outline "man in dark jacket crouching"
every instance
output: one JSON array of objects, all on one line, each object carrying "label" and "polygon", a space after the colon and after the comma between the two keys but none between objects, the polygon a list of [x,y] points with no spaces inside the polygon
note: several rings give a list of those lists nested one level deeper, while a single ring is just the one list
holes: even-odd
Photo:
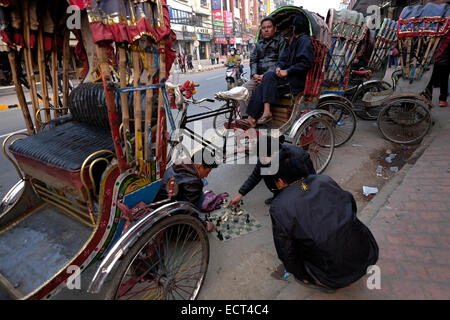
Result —
[{"label": "man in dark jacket crouching", "polygon": [[329,292],[333,289],[345,287],[356,281],[366,274],[368,267],[375,264],[378,259],[378,246],[371,232],[356,216],[357,210],[355,201],[352,194],[340,188],[334,180],[325,175],[307,175],[307,169],[302,162],[292,161],[292,156],[289,151],[281,149],[279,156],[279,171],[274,177],[277,188],[281,190],[272,203],[270,213],[273,225],[273,235],[277,253],[287,272],[291,273],[302,283]]}]

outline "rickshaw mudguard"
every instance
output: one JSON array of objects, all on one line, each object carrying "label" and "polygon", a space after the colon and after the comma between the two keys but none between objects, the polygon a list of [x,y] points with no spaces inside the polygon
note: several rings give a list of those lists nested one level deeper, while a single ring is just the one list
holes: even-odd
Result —
[{"label": "rickshaw mudguard", "polygon": [[402,93],[398,94],[394,94],[383,101],[381,105],[383,107],[396,100],[400,98],[409,98],[419,100],[423,102],[424,104],[428,105],[430,109],[434,107],[432,102],[424,97],[424,96],[412,93]]},{"label": "rickshaw mudguard", "polygon": [[353,105],[351,101],[347,98],[341,95],[329,93],[330,94],[325,94],[320,96],[318,105],[319,104],[322,102],[335,99],[340,100],[351,108],[353,109]]},{"label": "rickshaw mudguard", "polygon": [[295,135],[302,125],[309,119],[313,117],[329,117],[334,121],[336,120],[335,119],[333,115],[329,112],[325,110],[316,109],[316,110],[311,111],[302,116],[295,122],[290,131],[288,137],[290,141],[294,140]]},{"label": "rickshaw mudguard", "polygon": [[101,289],[104,283],[110,274],[114,267],[120,264],[120,259],[125,256],[135,242],[147,231],[158,222],[163,219],[170,216],[181,213],[187,213],[191,215],[200,213],[191,203],[178,201],[166,204],[157,209],[145,216],[129,227],[127,231],[117,240],[113,247],[109,250],[107,255],[103,259],[94,276],[87,291],[90,293],[98,293]]}]

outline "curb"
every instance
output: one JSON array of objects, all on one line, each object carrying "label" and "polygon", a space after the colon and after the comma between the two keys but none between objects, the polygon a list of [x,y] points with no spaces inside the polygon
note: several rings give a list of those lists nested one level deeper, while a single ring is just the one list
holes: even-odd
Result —
[{"label": "curb", "polygon": [[[18,104],[7,105],[1,104],[0,107],[0,111],[12,109],[20,107],[20,105]],[[29,106],[31,103],[32,102],[28,102]]]},{"label": "curb", "polygon": [[[195,68],[197,69],[193,70],[186,71],[186,74],[204,72],[209,71],[222,68],[225,68],[225,65],[222,63],[218,63],[220,64],[213,65],[209,65],[205,67],[202,67],[202,69]],[[247,59],[242,61],[242,64],[247,63],[249,63],[250,60]]]},{"label": "curb", "polygon": [[395,177],[382,187],[380,191],[362,210],[358,215],[358,218],[365,224],[369,226],[374,218],[378,215],[379,210],[389,202],[391,196],[398,186],[402,183],[408,172],[412,168],[413,168],[418,159],[419,159],[435,139],[437,135],[430,135],[432,136],[427,136],[422,140],[422,144],[411,156],[408,161]]},{"label": "curb", "polygon": [[[3,104],[0,104],[0,111],[13,109],[16,108],[20,108],[20,104],[18,103],[16,104],[7,105]],[[38,99],[38,103],[40,104],[44,102],[40,99]],[[28,100],[27,105],[32,105],[32,102]],[[53,101],[53,97],[50,97],[49,101]]]}]

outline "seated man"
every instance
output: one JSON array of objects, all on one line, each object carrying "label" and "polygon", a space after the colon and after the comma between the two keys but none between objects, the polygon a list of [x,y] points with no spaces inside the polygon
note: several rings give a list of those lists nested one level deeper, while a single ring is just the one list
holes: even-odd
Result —
[{"label": "seated man", "polygon": [[273,197],[265,200],[265,204],[270,205],[273,199],[279,192],[271,175],[261,175],[261,168],[270,167],[270,162],[273,155],[277,156],[276,152],[283,149],[289,150],[296,160],[305,164],[309,174],[316,174],[316,173],[309,155],[306,151],[296,146],[289,144],[283,144],[284,140],[283,136],[277,141],[279,144],[278,150],[272,150],[271,146],[276,144],[271,141],[273,138],[269,136],[263,136],[258,139],[258,151],[261,150],[259,143],[264,139],[266,139],[268,149],[267,156],[259,156],[255,167],[251,174],[242,185],[237,195],[229,202],[229,207],[233,207],[240,203],[243,197],[255,188],[262,179],[267,187],[273,194]]},{"label": "seated man", "polygon": [[[155,202],[163,200],[168,198],[168,194],[166,190],[166,183],[173,177],[178,186],[178,193],[174,198],[178,201],[184,201],[192,203],[199,210],[201,210],[204,197],[203,192],[204,183],[202,179],[207,178],[212,169],[217,168],[218,166],[214,158],[208,150],[204,148],[196,152],[192,158],[190,164],[176,164],[166,170],[158,193],[154,201]],[[208,225],[207,230],[211,231]]]},{"label": "seated man", "polygon": [[[255,47],[250,56],[250,80],[243,85],[249,91],[249,97],[251,97],[256,87],[262,80],[264,73],[268,71],[274,71],[279,57],[286,47],[286,40],[277,33],[276,24],[274,17],[269,16],[262,19],[260,26],[261,26],[261,39],[256,43]],[[247,108],[248,102],[244,101],[240,101],[240,112],[243,117],[247,116],[246,110]]]},{"label": "seated man", "polygon": [[261,82],[257,87],[250,101],[247,110],[248,118],[237,122],[244,126],[254,128],[258,124],[264,124],[272,120],[272,115],[270,109],[270,105],[276,102],[279,97],[278,92],[278,86],[289,84],[291,93],[295,96],[304,90],[307,73],[312,67],[314,60],[313,55],[314,51],[312,42],[309,33],[309,22],[304,15],[300,14],[293,19],[294,29],[294,33],[289,45],[283,52],[278,61],[275,72],[270,71],[265,73]]},{"label": "seated man", "polygon": [[[277,253],[286,270],[294,275],[298,282],[329,292],[333,289],[345,287],[356,281],[366,274],[367,268],[377,262],[379,250],[376,242],[370,231],[356,216],[357,210],[355,201],[352,194],[340,188],[334,180],[325,175],[309,175],[305,166],[301,162],[293,161],[292,154],[288,151],[281,150],[279,158],[280,163],[279,170],[275,177],[275,182],[280,192],[273,201],[270,210],[273,227],[273,235]],[[299,175],[305,177],[298,180]]]}]

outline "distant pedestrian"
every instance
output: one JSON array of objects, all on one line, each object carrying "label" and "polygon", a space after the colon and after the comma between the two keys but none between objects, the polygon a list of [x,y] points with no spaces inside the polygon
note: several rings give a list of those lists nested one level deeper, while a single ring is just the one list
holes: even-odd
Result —
[{"label": "distant pedestrian", "polygon": [[217,50],[215,54],[216,60],[216,64],[219,64],[219,61],[220,55],[218,51]]},{"label": "distant pedestrian", "polygon": [[210,53],[211,66],[212,65],[214,65],[215,61],[215,54],[212,50]]},{"label": "distant pedestrian", "polygon": [[182,72],[182,73],[186,73],[185,57],[184,53],[181,53],[180,56],[180,68]]},{"label": "distant pedestrian", "polygon": [[443,39],[439,49],[437,51],[435,57],[435,63],[431,79],[427,87],[427,94],[432,100],[433,86],[436,85],[440,88],[439,103],[439,107],[448,107],[447,99],[448,95],[448,87],[450,68],[450,62],[449,64],[450,56],[450,33],[447,33],[447,36]]},{"label": "distant pedestrian", "polygon": [[188,70],[192,70],[193,68],[192,60],[192,56],[193,55],[189,54],[187,56],[187,62]]}]

